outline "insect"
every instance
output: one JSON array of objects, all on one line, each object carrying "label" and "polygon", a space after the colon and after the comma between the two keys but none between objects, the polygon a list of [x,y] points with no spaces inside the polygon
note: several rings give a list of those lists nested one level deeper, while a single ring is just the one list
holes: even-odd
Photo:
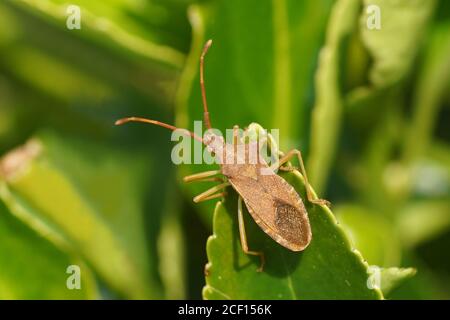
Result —
[{"label": "insect", "polygon": [[[222,136],[207,131],[203,138],[192,132],[186,130],[185,134],[203,143],[206,147],[216,158],[220,166],[220,170],[214,170],[198,173],[184,177],[184,182],[203,181],[221,181],[221,183],[200,194],[192,200],[197,203],[226,196],[225,188],[232,187],[238,194],[238,220],[241,245],[244,253],[260,257],[260,265],[257,271],[262,271],[265,263],[265,257],[263,252],[250,250],[248,246],[244,223],[242,202],[244,203],[252,217],[262,230],[282,246],[293,251],[302,251],[309,245],[312,235],[307,212],[300,196],[286,180],[276,174],[275,170],[279,169],[287,171],[296,170],[294,166],[282,166],[289,162],[293,157],[297,157],[300,165],[300,169],[304,178],[306,189],[307,199],[312,203],[320,205],[329,205],[329,201],[314,198],[308,182],[301,152],[295,149],[285,154],[280,152],[278,161],[270,167],[263,157],[258,156],[257,161],[250,163],[248,159],[251,148],[255,142],[244,143],[238,138],[238,126],[233,127],[233,144],[225,143]],[[208,107],[204,79],[204,58],[213,41],[209,40],[204,47],[200,59],[200,83],[204,113],[203,120],[205,125],[208,129],[212,129]],[[157,125],[173,130],[179,129],[174,126],[154,120],[137,117],[129,117],[116,121],[116,126],[129,122],[142,122]],[[265,135],[263,127],[253,122],[245,131],[249,135],[260,134],[266,143],[272,141],[270,135]],[[244,144],[244,152],[237,153],[236,148],[239,143]],[[225,159],[236,159],[231,163]],[[257,145],[258,151],[260,141],[256,140]]]}]

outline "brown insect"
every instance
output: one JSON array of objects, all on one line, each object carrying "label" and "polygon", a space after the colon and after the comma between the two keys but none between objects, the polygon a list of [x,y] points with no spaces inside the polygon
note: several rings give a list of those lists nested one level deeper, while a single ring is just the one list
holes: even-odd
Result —
[{"label": "brown insect", "polygon": [[[278,169],[289,171],[298,169],[291,166],[282,166],[297,156],[305,183],[308,202],[321,205],[329,205],[328,201],[321,199],[315,199],[310,189],[300,151],[294,149],[285,154],[280,153],[279,161],[275,163],[276,167],[270,166],[258,153],[256,162],[249,163],[250,152],[255,142],[244,143],[244,152],[237,153],[237,146],[240,142],[238,136],[238,126],[233,127],[233,144],[225,143],[223,137],[207,131],[203,139],[192,132],[186,130],[185,134],[203,143],[209,152],[213,153],[221,166],[220,170],[207,171],[184,177],[184,182],[201,181],[221,181],[222,183],[213,187],[197,196],[192,200],[196,203],[225,196],[225,188],[230,186],[239,194],[238,201],[238,214],[239,230],[242,249],[246,254],[259,256],[262,261],[257,271],[262,271],[265,263],[264,252],[250,250],[248,246],[244,223],[242,205],[243,201],[254,220],[268,235],[281,245],[293,251],[303,251],[311,241],[312,235],[307,212],[300,196],[288,182],[274,172]],[[209,40],[205,45],[200,58],[200,81],[204,113],[203,122],[208,129],[212,129],[209,116],[204,83],[204,58],[213,41]],[[174,126],[154,120],[136,117],[130,117],[116,121],[116,126],[128,122],[144,122],[164,127],[173,130],[179,129]],[[261,141],[257,141],[257,151]],[[225,159],[235,159],[231,163]],[[222,174],[225,179],[217,176]]]}]

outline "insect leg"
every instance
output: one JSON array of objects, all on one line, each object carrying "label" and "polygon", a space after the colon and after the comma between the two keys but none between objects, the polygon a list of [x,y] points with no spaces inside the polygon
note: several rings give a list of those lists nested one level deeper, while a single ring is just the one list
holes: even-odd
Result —
[{"label": "insect leg", "polygon": [[309,201],[316,204],[330,206],[330,202],[326,200],[322,199],[317,199],[312,193],[310,184],[309,184],[302,156],[300,151],[296,149],[292,149],[294,150],[289,151],[286,155],[282,156],[279,161],[279,168],[286,171],[291,171],[299,169],[293,166],[282,167],[282,165],[290,160],[292,157],[297,156],[300,166],[301,172],[304,178],[306,191],[308,200]]},{"label": "insect leg", "polygon": [[211,177],[219,174],[222,172],[219,170],[213,170],[211,171],[207,171],[194,174],[184,177],[183,180],[184,182],[203,181],[222,181],[223,183],[223,179],[216,177],[211,178]]},{"label": "insect leg", "polygon": [[252,251],[248,249],[247,239],[245,229],[243,214],[242,205],[242,199],[239,195],[238,202],[238,214],[239,228],[240,238],[242,249],[246,254],[250,255],[259,256],[261,261],[260,267],[256,270],[259,272],[262,272],[264,267],[265,261],[264,252]]},{"label": "insect leg", "polygon": [[[234,125],[233,128],[233,155],[232,162],[228,164],[244,164],[248,162],[247,158],[245,142],[245,132],[240,129],[238,125]],[[229,161],[228,159],[227,157],[227,161]]]},{"label": "insect leg", "polygon": [[238,144],[239,140],[239,127],[238,125],[234,125],[233,130],[233,144],[236,145]]},{"label": "insect leg", "polygon": [[[278,146],[273,137],[271,134],[264,131],[262,131],[263,133],[262,135],[260,132],[258,141],[259,145],[259,152],[260,156],[264,147],[267,149],[264,149],[265,155],[269,157],[270,159],[270,163],[274,163],[274,167],[278,168],[279,157],[285,156],[283,152],[279,150]],[[268,150],[269,152],[270,150],[270,157],[269,156]]]},{"label": "insect leg", "polygon": [[284,156],[284,154],[283,152],[279,150],[279,147],[275,141],[275,140],[271,134],[269,133],[268,132],[266,136],[267,138],[269,147],[271,151],[275,153],[279,156]]},{"label": "insect leg", "polygon": [[197,202],[197,203],[205,201],[214,199],[223,197],[227,195],[227,192],[219,192],[221,193],[217,193],[210,196],[205,197],[198,201]]},{"label": "insect leg", "polygon": [[204,192],[193,198],[193,201],[196,203],[203,201],[210,200],[213,195],[215,196],[214,192],[215,193],[223,189],[230,185],[229,181],[224,183],[220,184],[213,187],[209,189]]}]

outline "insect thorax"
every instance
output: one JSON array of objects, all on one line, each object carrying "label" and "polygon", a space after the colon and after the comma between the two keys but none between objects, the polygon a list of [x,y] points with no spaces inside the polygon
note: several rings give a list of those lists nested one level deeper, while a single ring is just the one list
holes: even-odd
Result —
[{"label": "insect thorax", "polygon": [[246,144],[236,144],[238,145],[225,144],[221,159],[222,170],[223,174],[230,177],[239,175],[256,179],[261,173],[261,168],[266,168],[267,164],[260,154],[256,143],[251,142]]}]

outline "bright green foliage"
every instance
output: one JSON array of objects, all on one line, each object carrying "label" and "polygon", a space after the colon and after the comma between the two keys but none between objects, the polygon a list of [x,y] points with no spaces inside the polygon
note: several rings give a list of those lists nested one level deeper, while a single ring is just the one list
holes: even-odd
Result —
[{"label": "bright green foliage", "polygon": [[[425,299],[450,297],[450,259],[447,253],[450,245],[450,135],[448,130],[450,95],[450,2],[446,0],[242,0],[149,0],[69,1],[81,9],[81,29],[67,29],[68,1],[58,0],[3,0],[0,9],[0,299],[195,298],[203,298],[370,299]],[[200,51],[210,37],[214,41],[206,59],[206,85],[212,125],[222,131],[236,124],[243,128],[256,121],[266,129],[280,129],[280,148],[285,152],[294,147],[302,151],[311,185],[320,197],[332,201],[331,209],[312,205],[305,199],[303,180],[297,173],[284,175],[300,193],[306,205],[313,230],[313,240],[306,250],[297,254],[284,249],[264,233],[245,211],[249,247],[267,254],[266,272],[257,273],[258,259],[242,254],[238,233],[235,192],[229,189],[227,198],[194,205],[191,198],[215,184],[211,182],[184,185],[181,176],[217,167],[194,164],[176,166],[172,163],[170,133],[159,127],[131,124],[116,128],[113,121],[126,116],[144,116],[192,129],[194,120],[202,120],[202,107],[198,72]],[[69,290],[66,285],[68,265],[81,267],[81,290]],[[376,10],[380,9],[380,29],[372,28]],[[209,275],[202,274],[205,261]]]},{"label": "bright green foliage", "polygon": [[[251,219],[249,213],[244,211],[250,250],[264,251],[267,262],[263,273],[255,272],[260,261],[258,257],[244,255],[240,245],[237,221],[237,198],[233,196],[217,204],[214,216],[213,234],[208,241],[207,248],[209,263],[207,267],[206,286],[203,292],[205,299],[370,299],[378,299],[382,297],[381,291],[369,289],[367,285],[368,275],[367,265],[358,251],[352,247],[349,240],[329,209],[323,206],[313,205],[309,202],[305,203],[312,229],[313,238],[306,250],[300,253],[287,250],[278,244],[262,231]],[[305,196],[303,180],[297,172],[283,175],[304,198]]]},{"label": "bright green foliage", "polygon": [[[12,216],[6,207],[2,204],[0,210],[0,266],[0,299],[51,299],[57,297],[63,299],[94,299],[98,297],[96,284],[89,269],[83,264],[81,260],[59,250],[46,239],[39,235]],[[81,290],[68,290],[66,286],[66,280],[69,275],[65,271],[69,265],[79,265],[81,269]]]},{"label": "bright green foliage", "polygon": [[[238,125],[243,128],[255,121],[267,129],[280,129],[280,147],[284,149],[295,147],[304,149],[308,144],[309,116],[313,93],[313,79],[319,51],[322,44],[332,1],[257,1],[222,0],[201,6],[193,6],[189,12],[193,30],[193,44],[182,79],[178,97],[177,114],[177,126],[192,128],[192,120],[201,120],[202,114],[198,67],[200,53],[206,39],[213,38],[213,44],[207,57],[205,78],[208,101],[213,126],[221,130]],[[197,165],[181,169],[183,175],[203,170],[206,167]],[[209,222],[214,204],[200,204]],[[189,187],[190,194],[199,193],[201,189],[194,185]]]}]

